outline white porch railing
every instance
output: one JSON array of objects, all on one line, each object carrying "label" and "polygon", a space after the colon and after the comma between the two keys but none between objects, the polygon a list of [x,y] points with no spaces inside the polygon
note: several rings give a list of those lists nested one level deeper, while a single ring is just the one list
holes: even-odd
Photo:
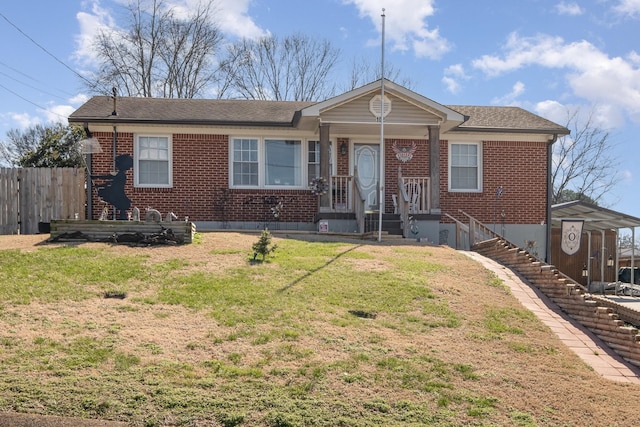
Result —
[{"label": "white porch railing", "polygon": [[430,213],[430,178],[426,177],[402,177],[402,185],[403,185],[409,201],[409,214],[426,214]]},{"label": "white porch railing", "polygon": [[353,201],[352,194],[353,176],[332,176],[330,180],[330,186],[329,190],[330,198],[330,212],[353,212]]},{"label": "white porch railing", "polygon": [[[400,177],[401,182],[409,202],[408,214],[428,214],[430,211],[430,178],[426,177]],[[328,210],[331,212],[354,212],[354,176],[339,175],[331,177],[329,190],[330,200],[330,205]]]}]

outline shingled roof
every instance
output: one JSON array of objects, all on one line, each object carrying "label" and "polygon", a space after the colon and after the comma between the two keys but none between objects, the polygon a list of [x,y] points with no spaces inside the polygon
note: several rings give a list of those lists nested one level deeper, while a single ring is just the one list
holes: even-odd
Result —
[{"label": "shingled roof", "polygon": [[[114,122],[123,123],[215,125],[234,125],[290,127],[294,125],[297,117],[302,109],[317,104],[312,102],[249,100],[193,99],[176,99],[129,97],[119,97],[115,106],[117,115],[113,115],[114,107],[112,98],[108,96],[97,96],[92,98],[70,115],[69,122],[80,124],[87,122],[94,123],[105,123]],[[563,134],[570,133],[566,128],[518,107],[480,106],[470,106],[452,105],[447,107],[469,118],[453,131],[470,131],[539,132]]]},{"label": "shingled roof", "polygon": [[117,115],[111,115],[114,110],[113,99],[107,96],[95,96],[69,116],[69,122],[73,123],[113,121],[135,123],[195,124],[219,125],[242,124],[278,126],[291,126],[296,112],[315,103],[309,102],[246,100],[186,99],[150,98],[132,97],[118,97],[115,108]]},{"label": "shingled roof", "polygon": [[457,130],[478,130],[476,131],[488,130],[531,131],[538,131],[562,134],[569,134],[568,129],[553,122],[519,107],[507,106],[474,106],[448,105],[447,107],[452,109],[468,117],[468,119],[462,125],[458,126]]}]

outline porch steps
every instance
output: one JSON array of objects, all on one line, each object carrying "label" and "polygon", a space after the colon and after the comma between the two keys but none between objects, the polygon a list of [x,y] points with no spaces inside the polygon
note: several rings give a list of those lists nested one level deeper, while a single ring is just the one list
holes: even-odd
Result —
[{"label": "porch steps", "polygon": [[[402,222],[399,215],[393,214],[383,214],[382,219],[382,231],[391,236],[402,236]],[[366,213],[365,220],[365,232],[374,232],[379,230],[379,213],[377,212]]]}]

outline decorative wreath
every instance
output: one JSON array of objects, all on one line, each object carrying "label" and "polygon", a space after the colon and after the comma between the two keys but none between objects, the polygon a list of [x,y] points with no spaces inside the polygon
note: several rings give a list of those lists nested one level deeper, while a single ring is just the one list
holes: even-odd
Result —
[{"label": "decorative wreath", "polygon": [[312,179],[309,185],[309,188],[313,194],[318,196],[322,195],[327,194],[329,187],[328,183],[324,177],[316,177]]}]

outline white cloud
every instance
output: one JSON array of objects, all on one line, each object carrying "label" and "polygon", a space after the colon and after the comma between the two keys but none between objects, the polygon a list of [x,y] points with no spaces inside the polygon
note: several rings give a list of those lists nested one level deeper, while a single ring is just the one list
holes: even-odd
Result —
[{"label": "white cloud", "polygon": [[497,105],[519,105],[516,101],[517,98],[524,93],[526,88],[524,83],[518,81],[512,86],[512,90],[507,94],[501,97],[497,97],[492,100],[492,104]]},{"label": "white cloud", "polygon": [[83,6],[91,11],[80,11],[76,15],[80,28],[80,33],[75,36],[76,46],[74,57],[86,65],[95,65],[97,60],[93,46],[95,40],[101,30],[116,29],[116,23],[108,10],[100,6],[99,0],[92,0],[88,3],[84,3]]},{"label": "white cloud", "polygon": [[83,104],[87,101],[89,100],[90,96],[87,96],[89,95],[82,93],[80,93],[76,95],[69,99],[69,101],[72,105],[79,106]]},{"label": "white cloud", "polygon": [[567,110],[568,106],[564,105],[557,101],[553,100],[546,100],[537,103],[534,108],[534,111],[538,114],[556,123],[561,124],[566,124],[567,118]]},{"label": "white cloud", "polygon": [[251,17],[247,13],[252,0],[217,0],[215,8],[219,11],[215,14],[216,22],[224,33],[242,38],[254,39],[268,34],[268,32],[258,27]]},{"label": "white cloud", "polygon": [[65,124],[67,123],[67,117],[76,110],[76,108],[68,105],[56,105],[49,107],[49,109],[43,112],[48,123],[57,123],[59,122]]},{"label": "white cloud", "polygon": [[89,97],[85,94],[77,94],[69,99],[67,104],[58,104],[50,103],[46,104],[46,109],[40,108],[36,108],[35,113],[24,112],[20,113],[11,111],[0,114],[0,118],[4,127],[11,128],[25,129],[33,126],[37,124],[42,124],[46,125],[59,122],[64,124],[68,124],[68,117],[82,104],[87,101]]},{"label": "white cloud", "polygon": [[444,70],[444,76],[442,79],[443,84],[446,86],[449,92],[454,94],[459,93],[462,88],[460,81],[463,80],[469,80],[470,77],[465,73],[464,67],[460,64],[455,64],[448,67]]},{"label": "white cloud", "polygon": [[67,124],[68,118],[78,107],[86,102],[90,98],[87,94],[79,93],[68,99],[68,104],[63,104],[49,103],[46,110],[38,110],[38,112],[42,113],[48,123],[57,123],[59,122]]},{"label": "white cloud", "polygon": [[[430,29],[426,22],[426,18],[433,15],[435,11],[434,6],[435,0],[398,0],[393,2],[393,8],[386,7],[385,14],[385,41],[390,41],[392,50],[404,51],[413,51],[416,57],[438,58],[451,49],[451,43],[441,36],[438,29]],[[382,26],[382,10],[385,6],[385,0],[343,0],[343,4],[353,4],[358,10],[360,16],[369,18],[377,29],[381,32]],[[370,44],[379,44],[380,40],[370,40]]]},{"label": "white cloud", "polygon": [[[22,113],[8,112],[6,114],[12,122],[16,124],[19,129],[25,129],[36,124],[41,123],[41,119],[39,117],[30,115],[29,113]],[[15,128],[16,126],[11,125]]]},{"label": "white cloud", "polygon": [[540,67],[565,71],[564,76],[574,96],[578,97],[609,111],[610,118],[619,122],[622,112],[634,121],[640,124],[640,68],[637,61],[639,56],[634,52],[630,53],[627,59],[619,57],[610,57],[587,41],[567,43],[561,38],[544,35],[538,35],[534,37],[521,37],[514,33],[509,36],[502,56],[486,55],[472,62],[474,67],[482,71],[488,76],[493,77],[529,67]]},{"label": "white cloud", "polygon": [[[248,13],[251,0],[217,0],[212,3],[212,14],[215,20],[215,24],[219,26],[220,30],[227,35],[235,37],[254,39],[265,35],[268,33],[258,27]],[[190,12],[196,9],[203,0],[171,0],[167,2],[167,6],[175,11],[177,15],[185,17],[189,16]]]},{"label": "white cloud", "polygon": [[561,1],[560,3],[556,4],[555,8],[558,14],[562,15],[566,15],[575,16],[584,14],[584,10],[575,2],[567,2]]},{"label": "white cloud", "polygon": [[640,0],[619,0],[618,5],[614,6],[614,10],[619,13],[624,15],[628,15],[634,17],[640,17]]}]

